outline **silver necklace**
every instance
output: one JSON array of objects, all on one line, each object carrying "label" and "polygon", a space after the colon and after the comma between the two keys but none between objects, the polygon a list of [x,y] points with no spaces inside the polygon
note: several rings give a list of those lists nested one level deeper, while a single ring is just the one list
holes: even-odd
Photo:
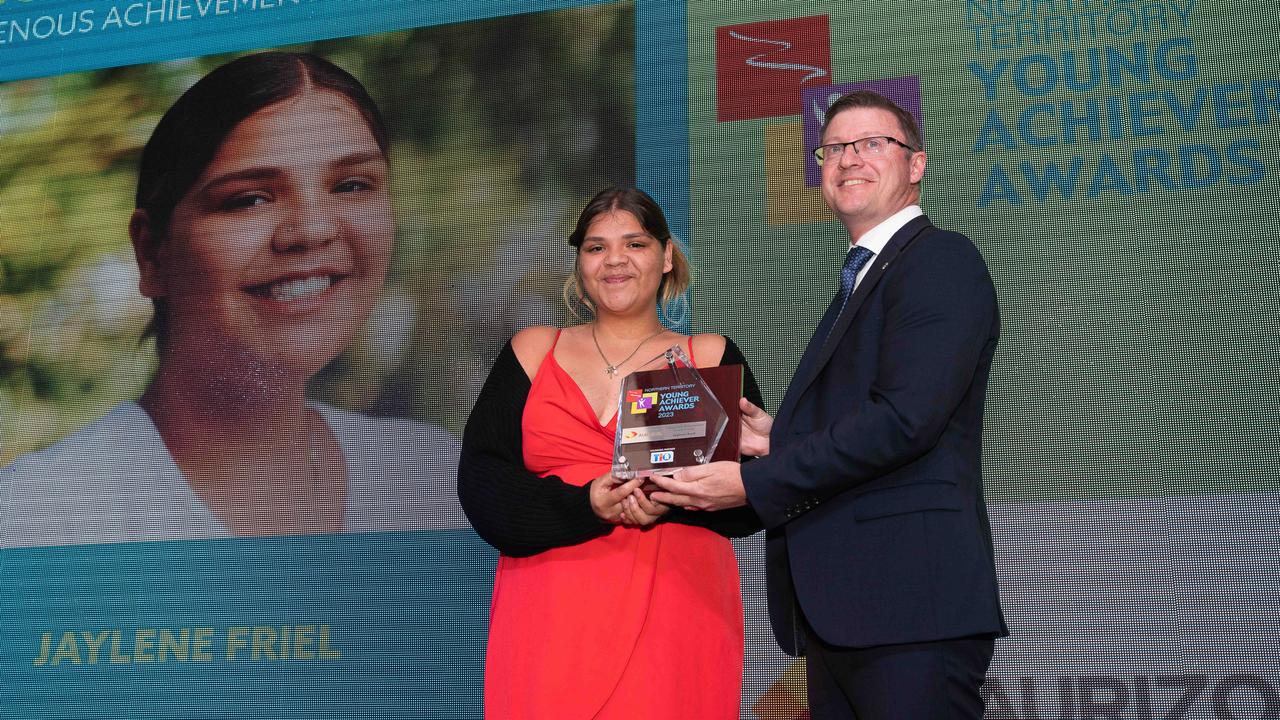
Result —
[{"label": "silver necklace", "polygon": [[595,322],[590,323],[593,342],[600,356],[605,363],[605,371],[611,378],[615,376],[621,366],[626,364],[631,358],[635,356],[644,344],[655,337],[664,332],[665,328],[661,327],[654,333],[644,338],[626,358],[616,364],[611,363],[605,355],[598,341],[595,329]]}]

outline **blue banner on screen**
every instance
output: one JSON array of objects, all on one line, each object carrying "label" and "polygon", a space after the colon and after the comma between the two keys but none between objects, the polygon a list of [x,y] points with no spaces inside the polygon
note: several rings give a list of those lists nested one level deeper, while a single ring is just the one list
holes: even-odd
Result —
[{"label": "blue banner on screen", "polygon": [[424,533],[332,536],[302,538],[175,542],[8,550],[0,579],[0,608],[9,620],[2,629],[4,689],[0,691],[7,717],[143,718],[205,716],[227,717],[334,718],[369,713],[399,717],[479,717],[479,677],[483,670],[484,633],[495,553],[467,530]]}]

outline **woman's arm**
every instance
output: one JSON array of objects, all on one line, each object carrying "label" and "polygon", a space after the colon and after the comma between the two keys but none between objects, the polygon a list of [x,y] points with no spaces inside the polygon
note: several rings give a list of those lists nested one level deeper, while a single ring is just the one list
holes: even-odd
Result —
[{"label": "woman's arm", "polygon": [[[667,521],[707,528],[727,537],[746,537],[762,529],[762,522],[749,506],[713,512],[689,511],[674,507],[667,516]],[[726,337],[724,352],[719,365],[739,364],[743,365],[743,396],[757,406],[763,408],[763,401],[759,387],[750,367],[741,351],[731,339]]]},{"label": "woman's arm", "polygon": [[566,483],[555,476],[540,477],[524,468],[521,420],[531,383],[508,342],[499,354],[470,415],[463,435],[458,474],[458,498],[465,513],[479,536],[503,553],[512,556],[529,556],[550,548],[577,544],[608,533],[613,526],[599,519],[591,507],[590,484],[580,487]]}]

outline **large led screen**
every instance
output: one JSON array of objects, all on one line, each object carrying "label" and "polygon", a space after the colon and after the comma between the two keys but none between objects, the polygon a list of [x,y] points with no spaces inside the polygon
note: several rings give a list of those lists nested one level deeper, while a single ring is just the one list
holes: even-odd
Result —
[{"label": "large led screen", "polygon": [[[897,100],[920,120],[928,159],[921,204],[936,225],[968,234],[984,255],[999,294],[1002,328],[986,406],[983,469],[1009,637],[999,640],[984,692],[992,719],[1280,718],[1279,606],[1280,258],[1276,243],[1280,94],[1273,7],[1257,0],[948,0],[944,2],[670,1],[0,0],[0,465],[0,718],[481,718],[486,627],[496,553],[470,530],[454,493],[459,437],[480,387],[505,340],[526,325],[572,323],[558,296],[574,255],[565,240],[584,201],[607,184],[637,184],[657,197],[694,266],[686,312],[666,319],[677,330],[731,335],[749,360],[774,410],[830,296],[849,238],[822,200],[811,155],[825,106],[845,89],[872,88]],[[143,151],[174,101],[211,71],[265,51],[314,54],[367,90],[367,104],[344,86],[243,127],[217,157],[230,179],[157,221],[185,169],[208,167],[182,129],[214,127],[241,95],[287,81],[280,66],[241,76],[176,125],[150,177]],[[767,626],[762,537],[735,540],[747,623],[742,718],[805,719],[804,664],[779,652]],[[324,310],[301,327],[253,308],[303,302]]]}]

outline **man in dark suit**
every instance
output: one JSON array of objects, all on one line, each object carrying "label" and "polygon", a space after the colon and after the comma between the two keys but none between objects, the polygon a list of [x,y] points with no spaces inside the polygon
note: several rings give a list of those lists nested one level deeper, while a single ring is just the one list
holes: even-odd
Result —
[{"label": "man in dark suit", "polygon": [[926,163],[915,118],[881,95],[858,90],[834,102],[826,116],[819,155],[824,199],[848,230],[851,244],[838,291],[807,347],[775,419],[744,403],[743,453],[762,456],[743,465],[723,461],[680,471],[653,498],[674,505],[713,510],[749,503],[765,524],[770,614],[775,634],[785,652],[806,655],[811,714],[815,718],[981,718],[984,707],[979,691],[992,656],[994,639],[1007,633],[999,602],[990,531],[981,482],[983,410],[988,376],[999,333],[997,299],[984,260],[967,237],[935,228],[917,205]]}]

